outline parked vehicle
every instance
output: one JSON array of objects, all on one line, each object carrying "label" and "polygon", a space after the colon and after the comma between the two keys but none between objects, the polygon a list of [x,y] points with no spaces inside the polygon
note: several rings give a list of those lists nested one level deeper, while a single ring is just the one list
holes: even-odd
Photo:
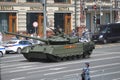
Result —
[{"label": "parked vehicle", "polygon": [[25,48],[24,47],[32,45],[32,43],[30,41],[26,40],[12,40],[8,41],[5,45],[4,43],[5,50],[6,48],[6,53],[21,53],[21,49]]},{"label": "parked vehicle", "polygon": [[98,42],[106,43],[111,42],[115,42],[120,40],[120,23],[113,23],[111,24],[103,25],[100,27],[100,31],[96,34],[93,35],[92,38],[93,41]]},{"label": "parked vehicle", "polygon": [[3,57],[5,55],[6,51],[4,46],[0,45],[0,57]]}]

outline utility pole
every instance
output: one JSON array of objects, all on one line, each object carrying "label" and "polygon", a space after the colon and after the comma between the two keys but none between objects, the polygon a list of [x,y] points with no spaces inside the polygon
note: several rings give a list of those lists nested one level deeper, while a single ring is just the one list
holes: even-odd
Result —
[{"label": "utility pole", "polygon": [[97,21],[96,11],[97,9],[96,0],[95,1],[95,3],[93,7],[95,11],[93,19],[94,23],[94,34],[96,30],[96,19]]},{"label": "utility pole", "polygon": [[113,5],[112,4],[112,0],[110,0],[111,5],[110,8],[110,23],[112,23],[112,9]]},{"label": "utility pole", "polygon": [[100,1],[99,5],[100,7],[100,24],[101,26],[101,21],[102,17],[101,19],[102,14],[101,9],[101,4],[102,4],[101,0]]},{"label": "utility pole", "polygon": [[75,0],[75,30],[77,26],[77,9],[76,11],[77,7],[77,0]]},{"label": "utility pole", "polygon": [[44,22],[44,39],[46,39],[46,0],[42,0],[43,10]]}]

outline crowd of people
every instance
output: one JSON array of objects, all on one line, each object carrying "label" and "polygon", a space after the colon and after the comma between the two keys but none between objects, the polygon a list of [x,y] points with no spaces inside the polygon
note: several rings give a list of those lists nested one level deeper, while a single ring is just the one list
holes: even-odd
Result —
[{"label": "crowd of people", "polygon": [[77,32],[74,28],[72,31],[71,36],[77,36],[79,37],[79,41],[82,42],[87,42],[91,41],[91,33],[87,30],[89,29],[85,28],[82,33],[82,36],[78,36],[77,34]]}]

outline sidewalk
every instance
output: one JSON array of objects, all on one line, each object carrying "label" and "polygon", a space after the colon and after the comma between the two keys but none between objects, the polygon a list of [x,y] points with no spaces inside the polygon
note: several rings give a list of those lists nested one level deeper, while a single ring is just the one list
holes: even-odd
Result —
[{"label": "sidewalk", "polygon": [[116,46],[120,46],[120,41],[119,41],[115,43],[102,44],[95,44],[95,48],[104,48]]}]

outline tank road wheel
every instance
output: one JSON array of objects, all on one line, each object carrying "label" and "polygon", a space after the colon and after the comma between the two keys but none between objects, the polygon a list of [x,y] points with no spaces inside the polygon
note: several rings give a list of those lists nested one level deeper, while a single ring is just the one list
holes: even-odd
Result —
[{"label": "tank road wheel", "polygon": [[1,51],[0,53],[0,57],[3,57],[3,53]]},{"label": "tank road wheel", "polygon": [[83,56],[83,58],[87,59],[88,57],[89,59],[90,55],[88,52],[84,52],[82,56]]},{"label": "tank road wheel", "polygon": [[86,60],[88,58],[90,58],[90,54],[86,54],[85,56]]},{"label": "tank road wheel", "polygon": [[76,55],[77,60],[78,59],[81,59],[82,57],[82,55]]},{"label": "tank road wheel", "polygon": [[88,52],[90,56],[92,54],[92,50],[91,50],[89,51]]},{"label": "tank road wheel", "polygon": [[31,58],[27,57],[27,55],[23,54],[23,55],[29,62],[33,61]]},{"label": "tank road wheel", "polygon": [[34,60],[30,58],[25,58],[30,62],[34,61]]},{"label": "tank road wheel", "polygon": [[71,60],[72,59],[71,56],[67,56],[66,58],[67,60]]},{"label": "tank road wheel", "polygon": [[62,61],[66,61],[67,59],[68,58],[64,57],[63,56]]},{"label": "tank road wheel", "polygon": [[54,56],[50,55],[48,56],[47,56],[50,61],[60,62],[62,59],[59,57]]},{"label": "tank road wheel", "polygon": [[76,60],[77,58],[78,57],[74,55],[70,57],[72,57],[72,60]]},{"label": "tank road wheel", "polygon": [[59,62],[63,60],[59,57],[54,56],[53,61],[58,62]]},{"label": "tank road wheel", "polygon": [[26,57],[26,59],[30,62],[32,62],[36,60],[34,59],[30,58]]}]

